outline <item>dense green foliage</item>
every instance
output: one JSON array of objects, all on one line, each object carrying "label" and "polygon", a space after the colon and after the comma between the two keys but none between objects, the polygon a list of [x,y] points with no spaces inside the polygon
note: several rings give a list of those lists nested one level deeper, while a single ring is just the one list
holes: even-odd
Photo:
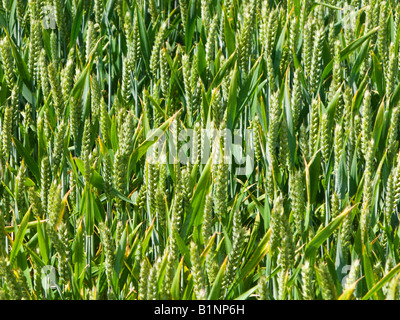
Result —
[{"label": "dense green foliage", "polygon": [[[400,87],[399,75],[400,6],[395,0],[248,0],[27,0],[2,1],[0,11],[0,282],[0,299],[400,299],[399,203],[400,199],[399,107]],[[176,137],[192,129],[194,133],[190,150],[190,161],[180,163],[172,150],[185,144]],[[242,144],[231,155],[226,147],[223,129],[236,130]],[[247,172],[235,170],[243,165],[232,161],[241,151],[255,161]],[[207,137],[204,128],[220,134],[212,141],[212,156],[204,158]],[[167,144],[157,138],[165,131]],[[154,151],[156,145],[165,154]],[[247,140],[246,132],[254,133]]]}]

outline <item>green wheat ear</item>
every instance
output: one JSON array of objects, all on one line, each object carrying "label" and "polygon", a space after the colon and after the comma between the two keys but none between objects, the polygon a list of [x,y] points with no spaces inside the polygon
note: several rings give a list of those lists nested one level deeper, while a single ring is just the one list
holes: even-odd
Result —
[{"label": "green wheat ear", "polygon": [[17,278],[10,265],[6,258],[2,257],[0,257],[0,272],[3,276],[3,277],[8,289],[8,294],[12,300],[21,300],[22,297],[21,288],[18,283]]},{"label": "green wheat ear", "polygon": [[32,205],[32,211],[36,219],[42,219],[44,214],[44,212],[42,204],[40,197],[35,190],[35,188],[34,187],[30,187],[28,191],[28,195],[29,201]]},{"label": "green wheat ear", "polygon": [[[216,215],[221,217],[226,215],[227,210],[227,201],[228,185],[226,177],[229,175],[229,169],[227,165],[224,161],[225,157],[224,148],[221,144],[219,139],[216,139],[215,148],[216,152],[214,156],[214,160],[215,162],[212,166],[212,174],[214,190],[214,211]],[[224,133],[223,128],[219,132],[223,135]]]},{"label": "green wheat ear", "polygon": [[321,126],[321,139],[322,151],[323,159],[324,159],[326,163],[328,163],[330,155],[331,149],[331,130],[328,116],[327,112],[322,115]]},{"label": "green wheat ear", "polygon": [[10,90],[13,88],[15,81],[15,75],[13,70],[14,66],[13,65],[14,61],[12,55],[10,46],[9,41],[7,37],[4,37],[0,42],[0,49],[3,67],[4,69],[7,84]]},{"label": "green wheat ear", "polygon": [[55,140],[54,149],[52,159],[53,176],[56,176],[56,172],[58,171],[58,168],[61,163],[63,159],[64,152],[65,138],[67,127],[67,125],[63,120],[59,126],[57,134]]},{"label": "green wheat ear", "polygon": [[147,282],[149,274],[149,266],[146,258],[143,258],[141,263],[140,266],[140,271],[139,290],[139,299],[142,300],[146,300],[147,298]]},{"label": "green wheat ear", "polygon": [[39,63],[40,75],[40,83],[44,98],[45,99],[47,98],[50,92],[49,82],[47,65],[45,48],[44,50],[43,48],[40,53]]},{"label": "green wheat ear", "polygon": [[94,0],[94,5],[93,10],[95,14],[95,21],[99,26],[100,27],[101,25],[104,13],[104,8],[103,1],[101,0]]},{"label": "green wheat ear", "polygon": [[49,158],[47,156],[42,159],[41,164],[41,176],[40,191],[41,189],[40,195],[43,206],[44,209],[47,210],[48,198],[48,194],[51,183],[51,171]]},{"label": "green wheat ear", "polygon": [[254,27],[254,20],[256,12],[256,0],[252,0],[244,7],[244,20],[241,26],[239,35],[238,48],[238,57],[239,65],[244,73],[245,75],[248,70],[249,58],[251,53],[252,41],[252,35]]},{"label": "green wheat ear", "polygon": [[26,188],[25,184],[26,172],[27,168],[24,162],[24,160],[18,170],[18,172],[15,181],[15,202],[18,209],[18,212],[22,213],[25,206],[25,194]]},{"label": "green wheat ear", "polygon": [[49,80],[51,87],[52,96],[53,96],[54,105],[56,112],[58,118],[61,118],[63,116],[64,108],[64,100],[63,98],[61,86],[57,75],[57,71],[55,63],[54,62],[49,64],[48,68]]},{"label": "green wheat ear", "polygon": [[55,10],[56,22],[58,27],[60,31],[61,36],[63,40],[63,41],[67,41],[67,32],[68,32],[67,28],[67,24],[65,12],[65,5],[63,1],[59,0],[55,0],[54,2]]},{"label": "green wheat ear", "polygon": [[334,134],[334,141],[333,145],[334,149],[334,172],[337,177],[339,173],[339,167],[341,158],[343,151],[343,143],[344,137],[343,129],[342,125],[337,123],[335,127]]},{"label": "green wheat ear", "polygon": [[160,69],[159,67],[160,73],[161,87],[161,91],[164,98],[164,100],[168,100],[169,86],[170,88],[169,79],[170,79],[169,72],[169,66],[167,58],[167,53],[165,48],[160,49],[160,55],[159,59],[160,63]]},{"label": "green wheat ear", "polygon": [[111,202],[112,196],[113,179],[112,174],[112,166],[111,157],[108,151],[106,149],[103,155],[102,169],[104,180],[104,189],[107,199],[108,202]]},{"label": "green wheat ear", "polygon": [[201,0],[201,16],[202,24],[207,32],[209,32],[209,27],[211,19],[210,10],[210,0]]},{"label": "green wheat ear", "polygon": [[90,154],[91,150],[91,122],[89,118],[86,118],[84,125],[84,128],[82,140],[82,149],[81,154],[83,159],[84,165],[84,174],[85,184],[89,184],[89,183],[91,176],[91,169],[89,159]]},{"label": "green wheat ear", "polygon": [[251,128],[253,131],[254,151],[254,153],[255,159],[257,163],[260,163],[262,154],[261,138],[260,131],[260,121],[258,115],[256,114],[253,121],[251,123]]},{"label": "green wheat ear", "polygon": [[40,52],[42,46],[41,41],[42,43],[41,34],[41,25],[39,20],[32,20],[31,23],[31,36],[30,45],[29,50],[30,48],[29,57],[29,69],[32,76],[36,81],[38,81],[39,75],[39,70],[38,63],[39,57],[38,52]]},{"label": "green wheat ear", "polygon": [[341,227],[340,232],[340,240],[342,245],[342,249],[344,253],[345,258],[347,258],[348,257],[350,252],[349,251],[351,243],[351,239],[353,230],[353,219],[351,214],[348,214],[345,218]]},{"label": "green wheat ear", "polygon": [[183,27],[186,28],[187,19],[189,6],[190,2],[189,0],[179,0],[179,4],[181,16],[181,22]]},{"label": "green wheat ear", "polygon": [[208,77],[208,81],[211,81],[212,77],[212,65],[215,55],[215,42],[217,38],[218,15],[215,15],[210,25],[205,49],[206,55],[205,59],[206,63],[207,73]]},{"label": "green wheat ear", "polygon": [[306,260],[302,266],[301,268],[302,288],[303,296],[304,300],[313,300],[314,298],[314,270],[308,260]]},{"label": "green wheat ear", "polygon": [[268,75],[269,80],[272,85],[274,84],[274,72],[272,56],[273,51],[273,47],[275,40],[277,29],[277,25],[278,13],[276,9],[275,9],[270,12],[266,25],[265,23],[265,32],[264,30],[265,38],[264,45],[265,49],[265,53],[264,57],[266,61],[267,65],[267,69]]},{"label": "green wheat ear", "polygon": [[281,196],[279,196],[276,201],[274,207],[276,211],[275,214],[279,215],[280,225],[280,239],[281,239],[279,247],[281,248],[279,259],[279,263],[282,268],[282,276],[284,276],[284,273],[292,267],[294,263],[294,253],[295,249],[293,241],[293,235],[291,227],[289,223],[289,219],[283,207],[283,200]]},{"label": "green wheat ear", "polygon": [[6,159],[9,158],[10,152],[11,142],[12,132],[12,128],[13,112],[11,107],[6,105],[4,117],[4,121],[1,135],[2,143],[2,152]]},{"label": "green wheat ear", "polygon": [[135,68],[141,56],[141,48],[140,35],[139,24],[137,16],[135,14],[134,20],[132,34],[132,38],[130,48],[131,52],[130,59],[131,59],[130,63],[132,68]]},{"label": "green wheat ear", "polygon": [[149,11],[151,18],[152,25],[153,24],[155,24],[158,17],[158,12],[156,2],[155,0],[149,0],[148,4],[149,6]]},{"label": "green wheat ear", "polygon": [[335,300],[337,296],[336,289],[336,288],[329,270],[327,264],[323,262],[319,264],[319,265],[316,269],[317,275],[319,279],[319,284],[321,288],[323,298],[326,300]]},{"label": "green wheat ear", "polygon": [[279,93],[277,90],[272,96],[270,100],[270,105],[269,110],[270,116],[270,120],[267,138],[268,142],[268,148],[270,160],[270,165],[275,166],[276,153],[276,149],[279,144],[279,139],[278,141],[279,135],[278,136],[279,129],[281,112],[281,108],[279,100]]},{"label": "green wheat ear", "polygon": [[182,59],[182,71],[184,83],[185,94],[186,106],[188,114],[191,116],[193,111],[192,110],[192,97],[193,91],[191,85],[191,78],[190,80],[191,74],[191,67],[189,55],[185,54],[183,54]]},{"label": "green wheat ear", "polygon": [[381,57],[384,64],[385,69],[387,68],[387,64],[389,60],[388,57],[389,53],[388,48],[388,42],[387,35],[388,37],[387,20],[389,6],[387,1],[383,1],[379,3],[376,4],[380,6],[380,8],[378,8],[379,16],[379,26],[377,44],[379,54]]},{"label": "green wheat ear", "polygon": [[201,264],[197,246],[194,242],[191,242],[190,249],[190,254],[192,265],[192,273],[194,281],[194,289],[196,297],[199,300],[204,300],[206,297],[206,293],[205,280]]},{"label": "green wheat ear", "polygon": [[389,159],[394,159],[396,147],[397,145],[396,138],[398,135],[398,127],[397,125],[400,119],[400,107],[396,106],[392,111],[392,115],[390,120],[390,124],[387,141],[388,151],[388,155]]},{"label": "green wheat ear", "polygon": [[290,169],[292,166],[292,162],[290,157],[289,156],[289,145],[288,138],[289,140],[288,133],[287,121],[286,118],[285,113],[283,113],[282,118],[280,131],[279,136],[279,161],[281,169],[281,170]]},{"label": "green wheat ear", "polygon": [[301,89],[300,74],[300,70],[301,69],[297,68],[294,73],[293,78],[293,86],[291,100],[291,105],[293,121],[293,127],[295,128],[296,132],[299,127],[299,121],[301,109]]},{"label": "green wheat ear", "polygon": [[130,98],[130,90],[131,84],[129,72],[129,62],[128,58],[124,58],[123,60],[122,71],[122,80],[121,89],[122,101],[125,106],[127,106],[129,102]]},{"label": "green wheat ear", "polygon": [[309,78],[311,73],[312,53],[312,47],[313,26],[312,22],[308,21],[307,21],[304,26],[303,33],[303,39],[302,54],[304,58],[303,61],[305,73],[307,76],[307,78]]},{"label": "green wheat ear", "polygon": [[314,98],[311,103],[311,112],[309,141],[309,158],[311,158],[316,150],[317,149],[318,135],[320,124],[320,102],[315,98]]},{"label": "green wheat ear", "polygon": [[147,300],[157,300],[158,298],[158,279],[160,271],[161,264],[161,260],[159,257],[158,259],[154,264],[150,270],[148,277],[147,288]]},{"label": "green wheat ear", "polygon": [[156,77],[157,75],[158,66],[158,62],[160,57],[160,52],[165,39],[164,39],[166,34],[167,28],[167,23],[163,22],[159,30],[158,31],[153,47],[150,59],[150,69],[153,76]]},{"label": "green wheat ear", "polygon": [[398,202],[400,199],[400,159],[400,154],[398,154],[396,160],[396,167],[392,169],[394,174],[394,194],[395,202]]},{"label": "green wheat ear", "polygon": [[112,238],[111,233],[106,223],[100,223],[99,227],[101,236],[102,238],[102,245],[104,246],[105,264],[105,268],[107,279],[108,289],[108,293],[111,298],[112,294],[112,284],[114,271],[115,255],[115,245]]},{"label": "green wheat ear", "polygon": [[363,103],[362,108],[362,114],[361,123],[362,127],[361,136],[361,149],[363,153],[363,154],[365,158],[368,151],[368,147],[372,136],[372,128],[371,130],[372,124],[371,125],[372,120],[371,99],[371,94],[369,90],[367,90],[364,95]]},{"label": "green wheat ear", "polygon": [[304,214],[306,210],[306,204],[304,184],[304,178],[300,170],[296,170],[296,171],[290,178],[290,187],[291,193],[290,191],[291,204],[297,233],[301,235],[302,233],[302,222],[304,218]]},{"label": "green wheat ear", "polygon": [[165,269],[165,273],[163,281],[163,286],[161,294],[161,298],[164,299],[170,299],[171,290],[170,289],[174,278],[175,272],[175,267],[178,255],[178,246],[174,236],[172,234],[168,239],[168,244],[166,248],[165,254],[167,255],[167,263]]},{"label": "green wheat ear", "polygon": [[268,282],[266,277],[265,276],[261,276],[258,281],[258,288],[259,300],[271,300],[271,295],[272,295],[268,286]]},{"label": "green wheat ear", "polygon": [[[289,39],[288,48],[290,52],[296,54],[297,49],[296,47],[297,41],[299,37],[298,19],[295,18],[297,17],[293,17],[290,19],[289,30]],[[292,54],[289,55],[291,56],[290,60],[293,60]]]},{"label": "green wheat ear", "polygon": [[125,35],[127,42],[129,41],[131,33],[132,33],[132,19],[131,14],[129,10],[127,10],[124,17],[124,27]]},{"label": "green wheat ear", "polygon": [[310,76],[309,80],[310,92],[315,96],[317,92],[316,92],[318,88],[319,77],[321,72],[322,46],[324,38],[324,30],[323,25],[316,30],[316,32],[315,39],[312,54],[311,65]]},{"label": "green wheat ear", "polygon": [[91,85],[91,109],[93,116],[96,120],[99,119],[100,115],[100,110],[101,100],[103,99],[99,82],[94,78],[92,78]]},{"label": "green wheat ear", "polygon": [[235,279],[237,271],[241,263],[240,259],[241,257],[242,251],[245,245],[246,235],[246,230],[242,227],[241,216],[240,211],[235,211],[233,215],[233,223],[232,238],[233,238],[232,245],[232,250],[228,256],[228,261],[227,265],[221,286],[220,299],[224,298],[228,292],[229,288]]},{"label": "green wheat ear", "polygon": [[68,99],[74,84],[74,80],[75,62],[74,64],[75,51],[73,48],[68,55],[67,63],[61,72],[61,85],[64,103],[66,106],[68,103]]}]

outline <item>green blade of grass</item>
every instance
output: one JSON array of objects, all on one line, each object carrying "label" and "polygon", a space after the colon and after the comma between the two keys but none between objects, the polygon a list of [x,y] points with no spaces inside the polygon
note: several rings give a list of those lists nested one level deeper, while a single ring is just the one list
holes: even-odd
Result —
[{"label": "green blade of grass", "polygon": [[15,259],[20,250],[28,227],[28,223],[30,218],[30,214],[32,206],[31,206],[25,214],[18,229],[16,234],[15,239],[12,245],[12,249],[10,255],[10,265],[13,266],[15,261]]}]

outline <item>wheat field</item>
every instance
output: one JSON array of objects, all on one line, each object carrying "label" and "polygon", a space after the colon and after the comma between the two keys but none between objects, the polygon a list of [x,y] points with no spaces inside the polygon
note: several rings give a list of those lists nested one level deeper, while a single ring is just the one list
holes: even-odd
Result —
[{"label": "wheat field", "polygon": [[1,0],[0,15],[0,299],[7,300],[338,300],[400,300],[400,250],[399,246],[400,158],[399,146],[400,100],[400,5],[393,0],[167,0]]}]

